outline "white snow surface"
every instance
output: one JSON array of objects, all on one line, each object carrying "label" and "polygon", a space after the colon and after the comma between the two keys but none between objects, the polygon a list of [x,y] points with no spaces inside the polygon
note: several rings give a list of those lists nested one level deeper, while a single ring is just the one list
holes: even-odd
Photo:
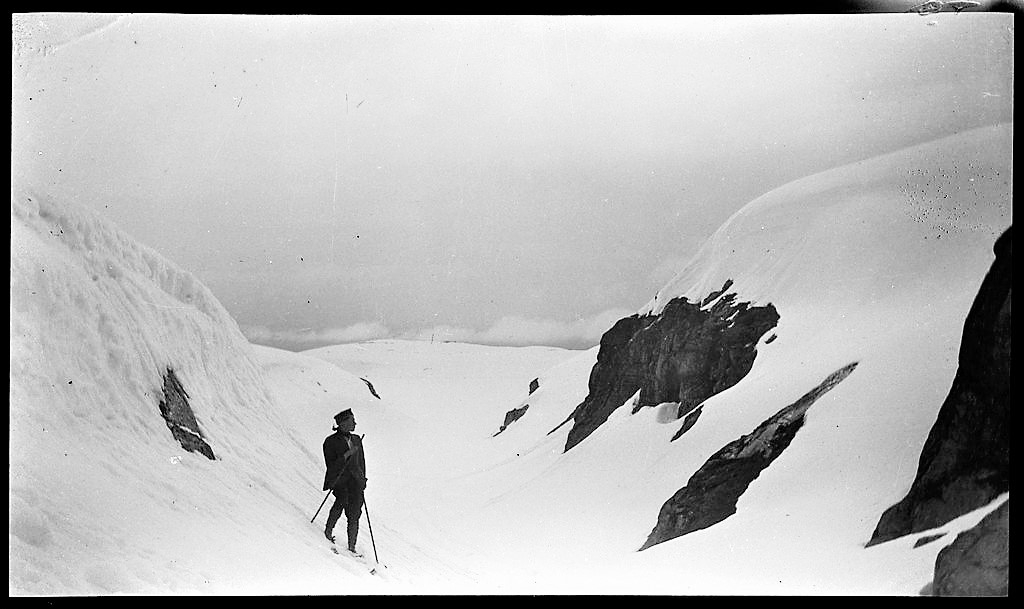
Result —
[{"label": "white snow surface", "polygon": [[[560,425],[584,397],[597,351],[400,341],[337,345],[299,354],[248,344],[229,315],[198,280],[88,211],[12,188],[9,583],[11,595],[199,594],[917,594],[930,582],[937,553],[1009,496],[936,529],[865,549],[880,514],[908,491],[923,443],[954,377],[964,318],[993,259],[992,243],[1010,223],[1011,126],[998,124],[805,178],[753,200],[713,235],[690,264],[639,313],[656,312],[675,295],[699,300],[731,278],[740,300],[777,306],[780,325],[761,339],[753,368],[740,383],[708,400],[696,425],[675,442],[671,402],[630,414],[629,403],[569,453],[562,452],[570,424]],[[813,405],[790,447],[750,485],[733,516],[716,525],[638,552],[665,501],[719,448],[745,434],[852,360],[858,369]],[[313,523],[309,522],[323,498],[321,440],[331,432],[332,414],[351,407],[365,443],[369,479],[359,545],[364,559],[333,555],[321,534],[330,500]],[[157,410],[166,367],[176,370],[217,461],[186,452],[174,440]],[[529,404],[524,416],[494,437],[508,410]],[[915,549],[915,540],[939,531],[944,537]],[[361,378],[371,381],[381,399],[374,398]],[[533,377],[541,387],[528,396]]]}]

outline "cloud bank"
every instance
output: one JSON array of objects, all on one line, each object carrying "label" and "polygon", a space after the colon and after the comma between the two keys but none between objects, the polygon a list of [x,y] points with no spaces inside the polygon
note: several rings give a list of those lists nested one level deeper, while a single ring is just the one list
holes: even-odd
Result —
[{"label": "cloud bank", "polygon": [[586,349],[598,344],[602,335],[617,321],[635,313],[625,309],[609,309],[589,317],[568,321],[510,316],[503,317],[485,330],[445,325],[402,331],[393,330],[381,322],[362,322],[342,327],[323,329],[275,330],[262,326],[242,326],[242,331],[250,342],[291,350],[300,351],[328,345],[368,341],[387,338],[408,340],[461,342],[501,346],[553,346],[571,349]]},{"label": "cloud bank", "polygon": [[390,337],[391,333],[387,327],[378,322],[362,322],[339,328],[319,329],[306,328],[297,330],[273,330],[264,326],[241,326],[242,332],[250,342],[289,350],[298,351],[328,345],[361,342]]}]

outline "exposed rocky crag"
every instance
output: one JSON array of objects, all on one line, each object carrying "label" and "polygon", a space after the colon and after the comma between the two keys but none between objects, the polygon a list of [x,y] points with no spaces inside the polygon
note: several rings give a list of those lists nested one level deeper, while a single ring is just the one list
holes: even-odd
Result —
[{"label": "exposed rocky crag", "polygon": [[216,459],[212,449],[206,441],[201,431],[188,401],[188,394],[172,369],[168,368],[163,379],[163,398],[159,403],[159,410],[173,436],[181,445],[185,449],[191,452],[197,452],[212,460]]},{"label": "exposed rocky crag", "polygon": [[816,387],[765,421],[749,434],[731,442],[714,454],[695,472],[686,485],[665,502],[660,510],[656,524],[641,549],[711,526],[724,520],[736,512],[737,501],[759,474],[787,448],[804,422],[806,412],[814,402],[848,376],[858,366],[856,361],[831,374]]},{"label": "exposed rocky crag", "polygon": [[703,406],[699,406],[687,415],[678,431],[673,436],[669,441],[674,441],[680,437],[690,429],[697,421],[703,410]]},{"label": "exposed rocky crag", "polygon": [[913,547],[916,548],[921,547],[939,539],[945,536],[945,533],[938,533],[940,534],[927,535],[920,538],[915,542]]},{"label": "exposed rocky crag", "polygon": [[730,279],[721,290],[709,295],[699,303],[690,302],[684,297],[675,298],[657,315],[634,315],[620,320],[602,336],[596,363],[590,375],[588,396],[562,424],[573,421],[565,447],[566,452],[584,439],[639,390],[637,407],[653,406],[666,402],[680,403],[678,417],[684,416],[708,398],[732,386],[746,375],[755,360],[757,340],[777,324],[779,316],[773,305],[752,306],[747,302],[736,302],[736,293],[724,294],[733,283]]},{"label": "exposed rocky crag", "polygon": [[372,396],[378,399],[381,399],[374,387],[372,383],[366,378],[360,377],[360,381],[361,380],[367,385],[368,389]]},{"label": "exposed rocky crag", "polygon": [[932,590],[934,596],[1008,596],[1009,499],[1003,504],[986,516],[975,527],[963,532],[948,546],[940,551],[936,559],[935,574]]},{"label": "exposed rocky crag", "polygon": [[[505,415],[503,423],[497,432],[492,435],[493,438],[503,432],[509,425],[522,417],[526,412],[530,404],[524,404],[520,407],[511,409]],[[530,381],[527,394],[531,395],[539,389],[539,377]]]},{"label": "exposed rocky crag", "polygon": [[529,407],[529,404],[525,404],[521,407],[512,409],[506,413],[503,424],[501,425],[499,429],[492,437],[496,436],[502,432],[511,424],[523,416]]},{"label": "exposed rocky crag", "polygon": [[1010,364],[1010,331],[1012,260],[1011,227],[997,241],[994,248],[996,257],[966,318],[959,355],[959,366],[949,393],[922,449],[917,474],[907,495],[882,514],[868,546],[939,526],[961,515],[987,504],[1009,488]]}]

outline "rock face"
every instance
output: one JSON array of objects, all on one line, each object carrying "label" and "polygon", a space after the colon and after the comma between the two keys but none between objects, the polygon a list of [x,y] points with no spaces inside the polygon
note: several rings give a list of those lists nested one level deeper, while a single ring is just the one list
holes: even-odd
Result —
[{"label": "rock face", "polygon": [[687,414],[679,430],[673,436],[669,441],[674,441],[680,437],[690,429],[697,421],[703,410],[703,406],[700,406],[688,414]]},{"label": "rock face", "polygon": [[940,551],[936,559],[935,576],[932,592],[934,596],[1008,596],[1008,585],[1009,499],[971,529],[960,534],[952,544]]},{"label": "rock face", "polygon": [[499,429],[492,437],[496,436],[502,432],[511,424],[523,416],[529,407],[529,404],[525,404],[521,407],[512,409],[506,413],[503,424],[501,425]]},{"label": "rock face", "polygon": [[565,422],[574,421],[565,446],[566,452],[584,439],[639,390],[638,407],[652,406],[665,402],[680,402],[679,417],[684,416],[708,398],[738,382],[750,369],[756,355],[756,343],[763,334],[777,325],[779,317],[772,304],[752,307],[746,302],[737,303],[735,293],[722,295],[732,284],[730,279],[719,292],[712,293],[700,303],[691,303],[685,297],[673,298],[659,315],[634,315],[620,320],[602,336],[597,361],[590,375],[588,395]]},{"label": "rock face", "polygon": [[693,474],[686,485],[665,502],[660,510],[656,525],[643,545],[642,550],[657,544],[718,523],[735,513],[737,501],[755,478],[789,446],[805,419],[805,413],[815,401],[848,376],[858,365],[854,362],[829,375],[824,381],[792,404],[784,408],[758,426],[754,431],[728,444],[717,452]]},{"label": "rock face", "polygon": [[197,452],[212,460],[216,459],[212,449],[206,441],[199,427],[198,423],[188,402],[189,397],[173,370],[168,368],[164,376],[163,393],[164,397],[159,403],[160,412],[173,436],[181,445],[185,449],[191,452]]},{"label": "rock face", "polygon": [[[525,414],[529,407],[529,404],[524,404],[520,407],[511,409],[506,413],[503,424],[502,424],[497,432],[491,436],[494,437],[500,434],[512,423],[518,420]],[[539,389],[539,378],[535,378],[529,382],[529,395],[531,395]]]},{"label": "rock face", "polygon": [[945,536],[945,533],[938,533],[940,534],[929,535],[919,538],[915,543],[913,547],[916,548],[921,547],[939,539]]},{"label": "rock face", "polygon": [[1009,488],[1010,366],[1010,330],[1012,263],[1011,227],[997,241],[994,248],[996,257],[965,320],[958,369],[949,393],[923,447],[915,479],[906,497],[883,513],[868,545],[876,544],[902,536],[936,527],[990,502]]}]

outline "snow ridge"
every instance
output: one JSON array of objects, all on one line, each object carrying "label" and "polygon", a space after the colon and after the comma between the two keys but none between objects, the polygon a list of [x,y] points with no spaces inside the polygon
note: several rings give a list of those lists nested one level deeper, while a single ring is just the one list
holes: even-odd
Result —
[{"label": "snow ridge", "polygon": [[[733,278],[738,297],[755,305],[771,302],[779,306],[778,295],[829,285],[829,303],[862,291],[882,295],[888,282],[937,268],[929,247],[916,248],[907,259],[892,259],[885,255],[909,240],[939,242],[944,239],[990,245],[1010,221],[1010,202],[1007,197],[1011,176],[1012,124],[1004,123],[970,130],[798,179],[758,197],[733,214],[701,247],[687,265],[638,311],[641,315],[659,313],[671,299],[681,296],[696,300]],[[878,276],[842,276],[845,270],[878,267]],[[865,252],[874,254],[874,258],[863,259]],[[992,156],[1005,151],[1005,159]],[[871,248],[860,247],[863,238]]]}]

